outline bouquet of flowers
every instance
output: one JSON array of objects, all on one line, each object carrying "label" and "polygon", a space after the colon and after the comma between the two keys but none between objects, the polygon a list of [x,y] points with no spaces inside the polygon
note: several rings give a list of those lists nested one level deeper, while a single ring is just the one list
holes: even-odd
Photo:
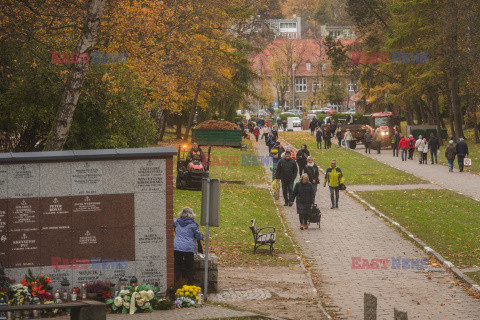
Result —
[{"label": "bouquet of flowers", "polygon": [[29,288],[21,284],[15,284],[10,287],[10,297],[9,304],[12,305],[23,305],[26,296],[29,292]]},{"label": "bouquet of flowers", "polygon": [[182,288],[177,290],[176,293],[179,297],[175,300],[175,304],[178,308],[197,307],[200,305],[198,303],[199,299],[198,294],[201,289],[200,287],[194,286],[190,286],[184,285]]},{"label": "bouquet of flowers", "polygon": [[28,269],[28,273],[25,275],[25,279],[22,280],[21,283],[24,286],[28,287],[29,292],[34,296],[38,296],[39,298],[43,298],[43,297],[48,289],[49,285],[51,282],[50,278],[46,276],[42,276],[40,275],[35,277],[30,269]]},{"label": "bouquet of flowers", "polygon": [[152,288],[150,285],[143,284],[139,286],[128,286],[119,292],[114,299],[110,299],[106,301],[107,305],[111,305],[112,311],[120,311],[125,314],[133,314],[137,312],[152,312],[157,307],[158,303],[156,297],[156,293],[160,290],[159,287]]}]

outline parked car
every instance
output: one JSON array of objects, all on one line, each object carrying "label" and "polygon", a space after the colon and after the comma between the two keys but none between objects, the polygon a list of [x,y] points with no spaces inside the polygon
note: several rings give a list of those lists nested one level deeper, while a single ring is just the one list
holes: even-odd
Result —
[{"label": "parked car", "polygon": [[291,110],[290,110],[293,114],[298,115],[303,115],[303,111],[298,109],[293,109]]},{"label": "parked car", "polygon": [[330,113],[330,108],[322,108],[317,111],[324,114]]},{"label": "parked car", "polygon": [[285,111],[280,114],[282,115],[294,115],[294,113],[290,111]]},{"label": "parked car", "polygon": [[348,114],[355,114],[356,113],[355,109],[350,109],[345,112],[343,113]]},{"label": "parked car", "polygon": [[293,127],[301,127],[301,119],[298,117],[292,117],[293,119]]}]

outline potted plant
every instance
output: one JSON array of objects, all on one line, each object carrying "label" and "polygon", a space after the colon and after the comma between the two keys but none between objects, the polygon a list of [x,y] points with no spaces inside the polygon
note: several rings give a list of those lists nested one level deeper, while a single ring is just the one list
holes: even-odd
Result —
[{"label": "potted plant", "polygon": [[96,298],[98,292],[100,292],[101,288],[101,284],[97,281],[98,282],[90,283],[86,284],[87,298],[93,300]]}]

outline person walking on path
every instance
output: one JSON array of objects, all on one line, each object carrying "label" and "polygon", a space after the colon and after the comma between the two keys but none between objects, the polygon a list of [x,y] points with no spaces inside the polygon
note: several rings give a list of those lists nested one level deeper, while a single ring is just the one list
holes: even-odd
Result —
[{"label": "person walking on path", "polygon": [[276,142],[276,140],[273,134],[271,133],[269,133],[266,140],[266,144],[269,150],[269,153],[274,146]]},{"label": "person walking on path", "polygon": [[367,130],[364,137],[365,148],[365,152],[366,154],[368,150],[369,155],[371,152],[371,145],[373,137],[370,129],[367,129]]},{"label": "person walking on path", "polygon": [[339,194],[339,190],[340,184],[344,184],[344,178],[341,169],[336,166],[336,160],[332,158],[331,162],[331,166],[326,170],[325,177],[323,185],[324,187],[328,184],[330,191],[331,201],[332,205],[331,209],[338,208]]},{"label": "person walking on path", "polygon": [[422,136],[420,134],[418,139],[415,144],[415,149],[417,150],[418,154],[418,159],[420,164],[424,163],[423,162],[423,154],[425,146],[425,143]]},{"label": "person walking on path", "polygon": [[271,132],[276,142],[278,139],[278,126],[279,125],[275,124],[272,126],[272,130]]},{"label": "person walking on path", "polygon": [[310,157],[310,152],[308,151],[306,143],[301,146],[301,148],[297,153],[296,155],[298,167],[299,167],[299,173],[301,177],[303,173],[303,171],[307,163],[307,159],[309,155]]},{"label": "person walking on path", "polygon": [[402,161],[406,161],[407,159],[408,142],[406,138],[403,136],[400,140],[398,148],[401,149],[401,155]]},{"label": "person walking on path", "polygon": [[179,283],[181,277],[187,280],[189,285],[194,284],[194,256],[196,253],[196,248],[197,240],[202,240],[203,236],[200,231],[198,224],[194,221],[195,215],[190,207],[185,207],[179,214],[179,218],[174,220],[175,233],[174,244],[174,275],[175,283]]},{"label": "person walking on path", "polygon": [[346,143],[346,148],[349,149],[350,149],[350,145],[352,140],[353,140],[353,137],[349,129],[347,129],[345,133],[344,139]]},{"label": "person walking on path", "polygon": [[376,149],[377,150],[377,154],[380,154],[381,146],[381,137],[380,128],[377,128],[374,133],[373,137],[373,141]]},{"label": "person walking on path", "polygon": [[400,136],[397,130],[396,132],[396,129],[391,139],[393,154],[394,158],[395,156],[398,157],[399,155],[399,150],[398,145],[400,140]]},{"label": "person walking on path", "polygon": [[311,135],[313,135],[315,131],[315,129],[317,125],[317,120],[315,116],[310,123],[309,127],[311,132]]},{"label": "person walking on path", "polygon": [[445,151],[445,156],[448,162],[448,164],[449,172],[453,172],[455,156],[456,156],[456,149],[454,145],[453,146],[454,141],[452,140],[449,141],[449,147],[448,145]]},{"label": "person walking on path", "polygon": [[292,198],[293,188],[293,184],[298,172],[297,164],[291,157],[290,151],[285,151],[285,157],[280,160],[277,165],[276,170],[276,179],[280,179],[282,184],[282,190],[285,203],[284,206],[291,206],[293,202]]},{"label": "person walking on path", "polygon": [[460,171],[461,172],[463,172],[464,166],[464,160],[465,156],[469,156],[468,146],[462,137],[461,139],[460,137],[460,141],[456,144],[455,149],[457,155],[457,159]]},{"label": "person walking on path", "polygon": [[318,183],[319,185],[319,171],[318,167],[314,162],[313,156],[309,156],[307,159],[307,164],[305,167],[305,173],[309,175],[308,176],[309,180],[313,187],[314,191],[314,199],[315,199]]},{"label": "person walking on path", "polygon": [[415,142],[416,142],[413,136],[414,135],[410,135],[407,141],[408,141],[408,159],[413,160],[414,153],[415,147]]},{"label": "person walking on path", "polygon": [[320,127],[317,127],[316,130],[316,135],[317,149],[321,149],[322,145],[322,136],[323,134]]},{"label": "person walking on path", "polygon": [[287,121],[285,120],[284,119],[282,124],[283,126],[283,131],[286,131],[287,129]]},{"label": "person walking on path", "polygon": [[280,142],[277,141],[274,146],[270,151],[270,157],[272,157],[272,181],[276,179],[276,168],[280,159],[281,159],[281,155],[285,152],[284,148],[281,146]]},{"label": "person walking on path", "polygon": [[293,192],[292,202],[296,199],[297,214],[299,215],[300,225],[300,230],[308,229],[308,217],[311,212],[311,209],[314,202],[314,189],[312,185],[309,181],[308,173],[307,175],[306,173],[301,176],[301,181],[296,183]]},{"label": "person walking on path", "polygon": [[255,138],[255,139],[257,143],[260,135],[260,131],[258,127],[255,127],[253,131],[253,134]]},{"label": "person walking on path", "polygon": [[325,149],[329,149],[331,146],[331,140],[332,136],[331,129],[330,127],[326,127],[325,132],[325,138],[324,136],[325,144]]},{"label": "person walking on path", "polygon": [[427,164],[428,160],[428,154],[429,146],[427,141],[425,137],[424,139],[423,137],[424,147],[422,155],[422,164]]},{"label": "person walking on path", "polygon": [[338,131],[337,129],[336,136],[338,143],[338,147],[341,148],[342,144],[342,133],[340,129]]},{"label": "person walking on path", "polygon": [[428,142],[431,158],[431,164],[434,164],[434,160],[435,160],[435,164],[437,164],[437,156],[439,148],[439,142],[438,138],[434,136],[433,132],[430,133],[430,138]]}]

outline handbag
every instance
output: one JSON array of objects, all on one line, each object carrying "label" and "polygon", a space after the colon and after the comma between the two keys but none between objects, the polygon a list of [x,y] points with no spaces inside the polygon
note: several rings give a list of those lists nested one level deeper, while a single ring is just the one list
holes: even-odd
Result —
[{"label": "handbag", "polygon": [[339,185],[339,190],[346,190],[346,185],[342,183]]},{"label": "handbag", "polygon": [[472,163],[472,162],[471,158],[467,157],[466,156],[463,160],[463,163],[465,167],[470,167]]}]

